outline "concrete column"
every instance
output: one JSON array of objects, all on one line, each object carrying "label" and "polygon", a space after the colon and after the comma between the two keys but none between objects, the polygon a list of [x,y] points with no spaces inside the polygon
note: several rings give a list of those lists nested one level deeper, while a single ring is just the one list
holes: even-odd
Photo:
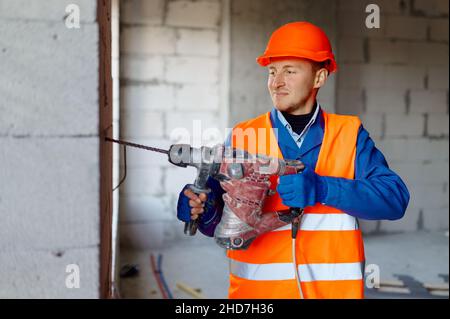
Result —
[{"label": "concrete column", "polygon": [[[0,28],[2,34],[0,44],[0,90],[2,97],[0,101],[0,223],[0,298],[96,298],[100,296],[100,247],[100,229],[99,225],[100,209],[99,118],[99,25],[97,21],[97,0],[80,0],[76,2],[80,15],[80,28],[69,28],[66,22],[74,11],[67,6],[74,1],[58,0],[41,1],[23,0],[14,1],[0,0]],[[79,287],[70,279],[79,274]]]}]

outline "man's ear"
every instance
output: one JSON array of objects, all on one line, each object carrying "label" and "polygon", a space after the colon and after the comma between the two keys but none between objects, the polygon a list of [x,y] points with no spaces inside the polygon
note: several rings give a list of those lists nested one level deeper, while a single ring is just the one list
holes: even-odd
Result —
[{"label": "man's ear", "polygon": [[317,69],[314,81],[314,87],[312,88],[318,88],[322,87],[325,83],[328,77],[328,71],[326,68],[322,68],[318,70]]}]

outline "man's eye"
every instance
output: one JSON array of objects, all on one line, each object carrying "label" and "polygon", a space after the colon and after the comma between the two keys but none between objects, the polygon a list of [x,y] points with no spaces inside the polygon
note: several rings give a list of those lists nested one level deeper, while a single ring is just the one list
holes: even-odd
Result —
[{"label": "man's eye", "polygon": [[287,70],[286,72],[289,74],[294,74],[296,73],[292,70]]}]

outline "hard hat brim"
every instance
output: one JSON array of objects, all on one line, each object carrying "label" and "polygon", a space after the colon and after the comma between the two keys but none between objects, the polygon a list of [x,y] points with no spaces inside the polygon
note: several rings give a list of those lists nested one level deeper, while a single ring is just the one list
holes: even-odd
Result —
[{"label": "hard hat brim", "polygon": [[328,69],[329,73],[336,72],[338,68],[336,63],[334,59],[334,57],[330,57],[326,56],[322,58],[312,57],[311,56],[306,54],[305,55],[301,55],[297,54],[278,54],[262,55],[256,59],[257,63],[262,66],[265,67],[269,64],[271,63],[271,59],[274,58],[283,58],[283,57],[287,59],[290,58],[302,58],[310,60],[317,62],[323,62],[329,60],[330,62]]}]

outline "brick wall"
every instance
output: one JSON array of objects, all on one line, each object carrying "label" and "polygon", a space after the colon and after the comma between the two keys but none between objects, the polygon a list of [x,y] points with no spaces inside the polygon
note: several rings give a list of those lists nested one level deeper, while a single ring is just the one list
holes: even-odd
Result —
[{"label": "brick wall", "polygon": [[[204,130],[210,128],[223,129],[223,116],[219,116],[221,81],[226,66],[221,63],[223,42],[222,38],[222,1],[209,0],[199,1],[139,0],[123,0],[121,6],[121,138],[164,148],[175,142],[195,143],[197,147],[201,143],[175,133],[184,131],[192,135],[194,131],[194,120]],[[175,207],[179,191],[183,185],[195,181],[195,168],[178,168],[167,162],[167,156],[133,149],[127,151],[128,177],[121,189],[120,205],[121,209],[120,233],[122,245],[132,247],[159,247],[182,235],[182,226],[176,219]],[[213,141],[206,138],[201,144],[207,144]]]},{"label": "brick wall", "polygon": [[[343,113],[360,115],[366,128],[385,155],[390,167],[403,178],[411,193],[411,201],[405,217],[400,221],[362,222],[363,228],[366,232],[383,232],[448,229],[449,146],[448,77],[449,68],[448,25],[449,2],[445,0],[419,1],[386,0],[372,1],[338,1],[338,35],[339,49],[337,57],[340,62],[337,85],[337,111]],[[370,3],[376,3],[380,7],[381,17],[380,29],[369,29],[365,27],[365,6]]]},{"label": "brick wall", "polygon": [[[96,20],[97,2],[90,0],[77,0],[80,10],[81,25],[79,29],[68,29],[65,24],[66,6],[73,2],[57,0],[42,1],[22,0],[18,1],[0,0],[0,68],[1,72],[0,83],[0,182],[0,298],[95,298],[99,296],[99,240],[100,192],[99,137],[99,75],[99,28]],[[80,289],[70,289],[66,288],[66,267],[70,264],[78,264],[80,272]]]}]

